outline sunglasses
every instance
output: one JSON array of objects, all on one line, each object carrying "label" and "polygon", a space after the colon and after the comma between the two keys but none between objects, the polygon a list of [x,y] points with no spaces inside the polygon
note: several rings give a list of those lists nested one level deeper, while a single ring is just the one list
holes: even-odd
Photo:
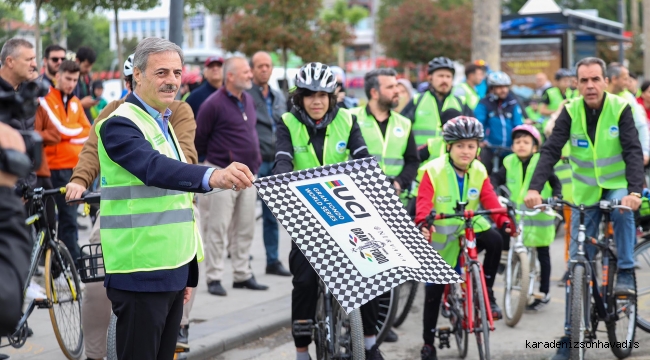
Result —
[{"label": "sunglasses", "polygon": [[65,60],[65,57],[51,57],[48,59],[56,63],[57,62],[59,62]]}]

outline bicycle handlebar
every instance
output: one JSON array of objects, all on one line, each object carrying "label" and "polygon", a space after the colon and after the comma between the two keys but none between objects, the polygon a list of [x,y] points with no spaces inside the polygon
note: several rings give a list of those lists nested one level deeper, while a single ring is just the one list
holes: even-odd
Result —
[{"label": "bicycle handlebar", "polygon": [[609,211],[617,209],[629,211],[633,211],[630,207],[621,205],[621,200],[616,199],[610,200],[601,200],[596,204],[587,206],[583,204],[577,205],[567,201],[560,199],[552,199],[543,200],[543,204],[535,206],[535,208],[546,206],[554,206],[558,204],[565,205],[569,207],[580,211],[584,211],[592,209],[599,209]]},{"label": "bicycle handlebar", "polygon": [[479,210],[481,211],[464,210],[464,211],[451,214],[439,213],[441,214],[436,214],[434,209],[426,218],[424,222],[431,226],[435,220],[449,219],[454,218],[462,218],[466,220],[469,220],[477,216],[485,215],[500,214],[507,214],[514,209],[508,208],[495,208],[497,209]]},{"label": "bicycle handlebar", "polygon": [[82,197],[77,199],[66,200],[66,203],[71,204],[84,202],[90,204],[100,204],[101,194],[100,192],[92,192],[88,190],[87,190],[82,193]]}]

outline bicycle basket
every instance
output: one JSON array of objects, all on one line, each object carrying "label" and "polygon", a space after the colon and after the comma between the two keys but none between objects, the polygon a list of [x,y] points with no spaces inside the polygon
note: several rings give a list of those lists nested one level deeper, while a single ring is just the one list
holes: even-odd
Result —
[{"label": "bicycle basket", "polygon": [[78,260],[78,270],[80,278],[83,283],[99,282],[104,280],[105,276],[104,262],[102,252],[101,244],[89,244],[81,247],[80,250],[82,255]]}]

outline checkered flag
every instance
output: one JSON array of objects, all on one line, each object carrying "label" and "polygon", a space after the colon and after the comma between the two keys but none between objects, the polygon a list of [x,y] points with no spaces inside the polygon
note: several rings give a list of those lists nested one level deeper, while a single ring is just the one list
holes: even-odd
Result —
[{"label": "checkered flag", "polygon": [[367,158],[347,162],[261,178],[254,182],[261,197],[286,230],[346,312],[350,312],[376,297],[409,280],[444,284],[461,282],[460,277],[427,242],[415,226],[374,158]]}]

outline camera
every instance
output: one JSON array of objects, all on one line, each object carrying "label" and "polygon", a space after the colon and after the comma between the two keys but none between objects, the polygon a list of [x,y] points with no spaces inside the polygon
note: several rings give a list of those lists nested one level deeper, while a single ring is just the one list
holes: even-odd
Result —
[{"label": "camera", "polygon": [[40,167],[42,159],[42,138],[37,132],[28,129],[26,122],[29,119],[34,117],[39,103],[37,98],[47,95],[49,90],[46,86],[39,82],[28,82],[23,84],[18,92],[8,91],[0,91],[0,121],[9,125],[20,132],[23,137],[26,148],[26,155],[10,149],[0,149],[0,170],[13,174],[20,177],[26,177],[31,172]]}]

